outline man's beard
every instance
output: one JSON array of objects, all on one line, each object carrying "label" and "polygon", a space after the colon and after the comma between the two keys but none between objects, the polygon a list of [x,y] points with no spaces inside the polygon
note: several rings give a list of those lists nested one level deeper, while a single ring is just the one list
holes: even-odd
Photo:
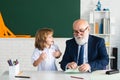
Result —
[{"label": "man's beard", "polygon": [[78,37],[75,37],[75,40],[78,45],[82,45],[86,43],[87,42],[87,38],[80,37],[82,38]]}]

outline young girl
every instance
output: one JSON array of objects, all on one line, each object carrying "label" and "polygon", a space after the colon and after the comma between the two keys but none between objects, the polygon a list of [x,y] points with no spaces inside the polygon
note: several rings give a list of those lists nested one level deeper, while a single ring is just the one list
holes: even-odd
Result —
[{"label": "young girl", "polygon": [[55,62],[55,59],[60,57],[61,55],[61,53],[58,47],[56,47],[58,46],[54,44],[53,37],[53,30],[48,28],[42,28],[44,29],[40,29],[36,32],[35,39],[35,49],[32,56],[33,66],[38,66],[38,71],[56,71],[57,69]]}]

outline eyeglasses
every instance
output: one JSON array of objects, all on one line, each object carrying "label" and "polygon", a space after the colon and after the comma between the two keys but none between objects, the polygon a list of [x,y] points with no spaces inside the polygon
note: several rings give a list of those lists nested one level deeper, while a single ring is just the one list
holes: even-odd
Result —
[{"label": "eyeglasses", "polygon": [[74,33],[77,34],[81,32],[84,33],[86,31],[88,27],[87,26],[84,30],[80,30],[78,31],[74,30]]}]

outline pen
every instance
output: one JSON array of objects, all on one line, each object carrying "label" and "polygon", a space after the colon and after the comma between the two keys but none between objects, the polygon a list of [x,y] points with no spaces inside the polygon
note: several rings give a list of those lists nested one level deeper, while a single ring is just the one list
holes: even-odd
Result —
[{"label": "pen", "polygon": [[16,65],[19,63],[17,59],[16,59],[15,63],[16,61]]},{"label": "pen", "polygon": [[15,78],[31,78],[28,76],[15,76]]},{"label": "pen", "polygon": [[9,66],[13,66],[13,64],[10,58],[7,62],[8,62]]},{"label": "pen", "polygon": [[80,79],[84,79],[85,78],[73,76],[69,76],[72,78]]}]

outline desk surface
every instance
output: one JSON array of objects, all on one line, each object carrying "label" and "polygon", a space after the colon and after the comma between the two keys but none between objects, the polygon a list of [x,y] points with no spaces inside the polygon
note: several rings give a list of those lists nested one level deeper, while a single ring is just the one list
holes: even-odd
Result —
[{"label": "desk surface", "polygon": [[[91,73],[66,73],[62,71],[54,71],[56,72],[50,71],[52,72],[44,71],[39,72],[37,71],[22,71],[24,72],[20,75],[23,76],[29,76],[30,78],[29,79],[25,78],[14,78],[16,77],[12,78],[9,78],[9,72],[7,71],[3,73],[0,77],[0,80],[120,80],[120,73],[110,75],[106,75],[105,73],[106,71],[101,70],[99,71],[95,71]],[[81,77],[85,79],[81,79],[71,78],[71,76],[80,77]]]}]

